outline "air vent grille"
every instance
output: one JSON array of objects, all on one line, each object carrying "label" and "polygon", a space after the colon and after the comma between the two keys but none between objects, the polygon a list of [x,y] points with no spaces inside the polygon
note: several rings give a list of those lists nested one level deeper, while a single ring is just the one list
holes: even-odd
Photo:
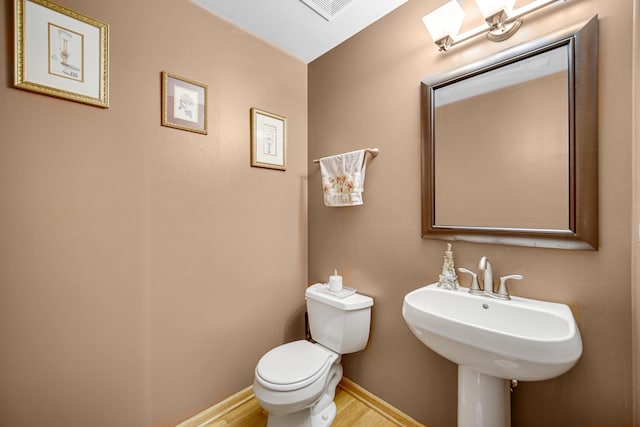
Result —
[{"label": "air vent grille", "polygon": [[332,19],[339,12],[344,9],[344,7],[353,2],[355,0],[300,0],[304,3],[317,13],[328,21]]}]

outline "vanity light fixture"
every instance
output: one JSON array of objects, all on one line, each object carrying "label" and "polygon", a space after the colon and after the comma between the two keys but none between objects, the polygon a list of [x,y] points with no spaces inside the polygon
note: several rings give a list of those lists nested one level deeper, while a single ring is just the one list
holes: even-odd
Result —
[{"label": "vanity light fixture", "polygon": [[475,0],[485,20],[484,24],[458,35],[465,15],[457,0],[451,0],[422,18],[424,23],[434,42],[438,47],[440,51],[444,51],[453,46],[482,34],[486,32],[488,40],[495,41],[503,41],[512,36],[520,27],[523,21],[522,17],[528,14],[553,3],[567,0],[536,0],[517,9],[513,9],[516,0]]}]

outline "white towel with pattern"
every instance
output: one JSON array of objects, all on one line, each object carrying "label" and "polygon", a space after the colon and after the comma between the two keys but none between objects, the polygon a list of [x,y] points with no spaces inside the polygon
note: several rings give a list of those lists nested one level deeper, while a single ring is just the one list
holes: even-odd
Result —
[{"label": "white towel with pattern", "polygon": [[337,207],[356,206],[364,204],[362,194],[364,190],[364,184],[366,165],[366,150],[363,149],[346,153],[319,159],[322,179],[322,185],[324,197],[324,205],[331,207]]}]

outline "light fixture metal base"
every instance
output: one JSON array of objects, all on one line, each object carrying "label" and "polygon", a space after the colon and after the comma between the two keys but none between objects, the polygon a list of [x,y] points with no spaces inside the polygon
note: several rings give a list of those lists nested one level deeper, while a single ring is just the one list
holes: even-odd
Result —
[{"label": "light fixture metal base", "polygon": [[438,46],[440,52],[448,50],[447,49],[453,44],[453,39],[449,36],[448,35],[444,37],[439,39],[434,43]]},{"label": "light fixture metal base", "polygon": [[491,29],[487,33],[487,39],[491,41],[498,42],[504,41],[512,36],[516,33],[523,23],[523,19],[520,18],[510,23],[500,23]]}]

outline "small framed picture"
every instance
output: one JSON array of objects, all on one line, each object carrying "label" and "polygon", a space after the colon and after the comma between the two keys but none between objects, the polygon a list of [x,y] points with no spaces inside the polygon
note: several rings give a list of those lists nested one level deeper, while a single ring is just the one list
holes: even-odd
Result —
[{"label": "small framed picture", "polygon": [[286,118],[281,116],[263,111],[256,108],[251,108],[251,166],[281,170],[286,170]]},{"label": "small framed picture", "polygon": [[165,126],[198,133],[203,134],[207,134],[207,86],[201,83],[162,71],[162,119],[161,124]]},{"label": "small framed picture", "polygon": [[15,0],[15,68],[14,85],[18,88],[106,108],[109,106],[108,49],[110,27],[106,24],[46,0]]}]

